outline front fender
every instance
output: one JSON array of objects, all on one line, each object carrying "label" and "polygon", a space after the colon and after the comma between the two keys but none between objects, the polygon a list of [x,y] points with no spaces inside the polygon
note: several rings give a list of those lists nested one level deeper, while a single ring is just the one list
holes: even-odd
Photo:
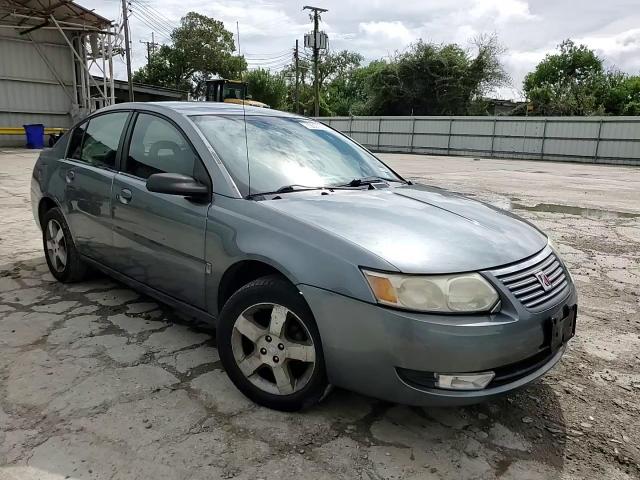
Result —
[{"label": "front fender", "polygon": [[211,265],[211,273],[207,286],[207,305],[217,306],[217,293],[219,284],[225,272],[236,263],[245,260],[256,260],[267,264],[278,270],[294,284],[304,284],[331,291],[367,302],[376,302],[360,270],[360,265],[382,270],[395,271],[395,267],[365,250],[325,231],[288,217],[265,207],[254,201],[224,197],[217,197],[208,212],[206,235],[205,257]]}]

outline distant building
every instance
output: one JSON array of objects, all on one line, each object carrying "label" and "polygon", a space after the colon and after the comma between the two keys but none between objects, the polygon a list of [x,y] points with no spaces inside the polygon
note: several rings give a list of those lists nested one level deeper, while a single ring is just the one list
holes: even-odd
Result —
[{"label": "distant building", "polygon": [[[117,53],[116,46],[117,33],[111,20],[105,18],[71,1],[51,0],[4,0],[0,22],[0,134],[0,145],[24,145],[24,134],[13,133],[12,129],[20,129],[24,124],[41,123],[48,127],[67,127],[95,109],[96,105],[107,105],[113,103],[111,83],[112,73],[110,58]],[[99,89],[92,89],[93,78],[88,72],[101,68],[107,78],[106,89],[102,83]]]},{"label": "distant building", "polygon": [[524,116],[527,102],[522,101],[506,100],[500,99],[485,98],[483,99],[487,104],[487,114],[494,116],[523,115]]},{"label": "distant building", "polygon": [[[138,83],[133,82],[134,97],[136,102],[167,101],[184,101],[188,100],[188,92],[176,89],[161,87]],[[128,94],[128,83],[124,80],[114,80],[114,89],[115,103],[123,103],[129,101]],[[103,81],[102,77],[93,76],[100,86]]]}]

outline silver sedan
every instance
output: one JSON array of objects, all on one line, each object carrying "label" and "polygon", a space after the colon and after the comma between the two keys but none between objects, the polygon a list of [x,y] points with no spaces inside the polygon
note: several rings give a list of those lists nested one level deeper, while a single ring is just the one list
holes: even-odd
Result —
[{"label": "silver sedan", "polygon": [[575,330],[577,295],[568,270],[546,236],[526,220],[476,201],[436,188],[407,181],[357,143],[314,120],[267,109],[201,102],[195,103],[122,104],[103,109],[73,127],[53,148],[43,151],[32,174],[33,215],[43,232],[43,246],[51,273],[62,282],[80,281],[91,266],[157,299],[215,325],[220,358],[232,382],[253,401],[275,409],[294,410],[317,403],[333,385],[391,401],[416,405],[453,405],[473,403],[522,387],[547,372],[558,362]]}]

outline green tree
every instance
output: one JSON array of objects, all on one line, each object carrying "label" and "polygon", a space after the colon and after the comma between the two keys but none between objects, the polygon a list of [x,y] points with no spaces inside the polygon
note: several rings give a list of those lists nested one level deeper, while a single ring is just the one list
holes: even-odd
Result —
[{"label": "green tree", "polygon": [[617,71],[613,71],[608,73],[600,84],[596,96],[600,105],[606,114],[617,115],[640,115],[640,76],[631,76],[622,72]]},{"label": "green tree", "polygon": [[167,87],[189,90],[192,96],[199,98],[204,94],[205,80],[215,75],[227,78],[238,78],[246,69],[247,64],[243,57],[234,55],[235,47],[232,33],[225,29],[222,22],[195,12],[190,12],[182,18],[179,26],[171,33],[172,45],[164,45],[152,56],[148,65],[137,70],[133,76],[133,81]]},{"label": "green tree", "polygon": [[603,89],[606,79],[602,60],[594,52],[584,45],[576,45],[572,40],[565,40],[559,46],[559,52],[554,54],[548,54],[536,67],[533,71],[526,75],[524,82],[524,92],[533,105],[534,113],[541,115],[591,115],[603,112],[598,100],[597,92]]},{"label": "green tree", "polygon": [[[354,90],[353,77],[360,67],[363,57],[358,53],[345,50],[339,52],[322,54],[319,59],[318,72],[318,77],[320,85],[320,116],[348,115],[352,105],[358,102],[358,96]],[[314,102],[314,71],[312,61],[301,56],[298,73],[299,85],[300,113],[309,115],[313,112]],[[288,87],[286,108],[291,111],[295,111],[295,65],[291,64],[282,71]]]},{"label": "green tree", "polygon": [[494,88],[507,84],[509,80],[500,62],[499,58],[503,51],[495,36],[481,37],[476,40],[477,51],[474,55],[454,44],[440,45],[427,43],[420,41],[388,61],[373,62],[367,69],[365,82],[366,101],[363,107],[364,112],[374,115],[467,115],[477,100]]},{"label": "green tree", "polygon": [[252,99],[268,104],[271,108],[278,109],[285,109],[287,106],[287,85],[283,73],[271,73],[270,71],[262,69],[257,69],[246,73],[244,79],[247,83],[248,91]]}]

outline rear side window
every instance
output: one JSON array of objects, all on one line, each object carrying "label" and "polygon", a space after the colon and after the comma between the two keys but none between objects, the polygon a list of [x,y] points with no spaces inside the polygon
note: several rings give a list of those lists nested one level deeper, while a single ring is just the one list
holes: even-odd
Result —
[{"label": "rear side window", "polygon": [[84,135],[88,122],[84,122],[84,123],[76,127],[71,134],[71,137],[69,142],[68,153],[67,157],[72,159],[81,160],[82,144]]},{"label": "rear side window", "polygon": [[77,126],[71,134],[67,157],[85,162],[97,167],[114,169],[118,147],[129,112],[116,112],[97,116]]},{"label": "rear side window", "polygon": [[82,150],[80,160],[98,167],[115,169],[116,156],[120,140],[129,112],[117,112],[101,115],[90,119],[82,144]]},{"label": "rear side window", "polygon": [[126,172],[137,177],[145,179],[156,173],[176,173],[193,176],[195,163],[197,158],[195,153],[182,133],[170,122],[155,115],[140,113],[137,117],[131,138],[129,150],[125,167]]}]

